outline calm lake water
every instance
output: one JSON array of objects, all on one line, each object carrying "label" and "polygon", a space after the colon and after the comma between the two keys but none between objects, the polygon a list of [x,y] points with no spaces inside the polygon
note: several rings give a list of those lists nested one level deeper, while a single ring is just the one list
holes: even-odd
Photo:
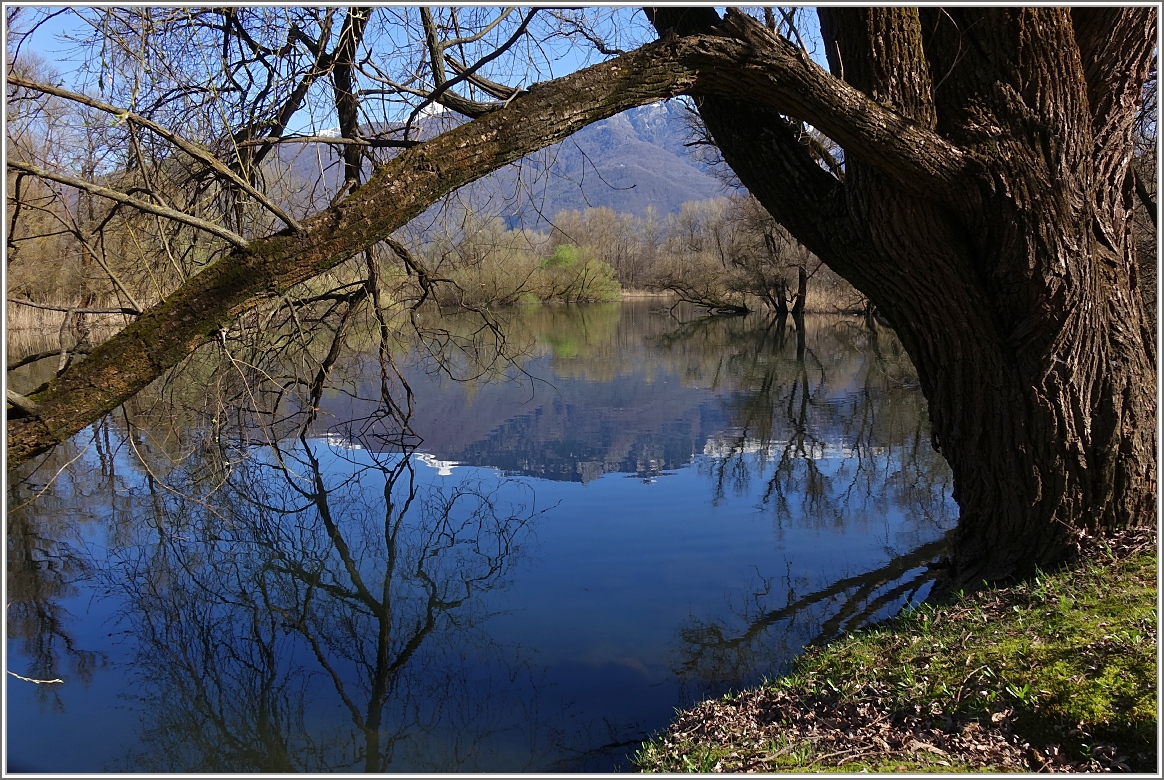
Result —
[{"label": "calm lake water", "polygon": [[809,644],[884,617],[927,594],[926,563],[938,556],[957,516],[948,468],[931,450],[925,407],[911,367],[890,334],[874,338],[855,319],[810,317],[802,334],[762,316],[706,319],[635,301],[621,305],[534,309],[513,316],[502,329],[515,363],[496,362],[475,380],[452,381],[437,365],[469,377],[494,333],[464,322],[435,329],[425,348],[394,353],[412,397],[411,430],[402,433],[384,398],[406,407],[408,397],[362,338],[336,361],[312,421],[296,385],[263,407],[239,365],[194,360],[183,371],[9,480],[7,669],[25,677],[64,680],[48,686],[7,678],[8,771],[85,772],[478,771],[610,771],[625,768],[641,741],[670,724],[675,709],[780,672]]}]

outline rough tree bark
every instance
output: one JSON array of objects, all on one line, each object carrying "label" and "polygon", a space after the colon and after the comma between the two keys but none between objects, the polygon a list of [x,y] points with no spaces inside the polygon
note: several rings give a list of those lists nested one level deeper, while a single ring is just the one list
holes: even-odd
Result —
[{"label": "rough tree bark", "polygon": [[[1077,536],[1150,523],[1155,508],[1155,355],[1141,304],[1130,227],[1132,126],[1155,40],[1156,10],[1143,8],[824,9],[819,16],[833,76],[763,25],[735,11],[721,20],[712,9],[646,9],[663,36],[657,43],[531,90],[503,108],[402,154],[336,206],[277,235],[257,240],[193,279],[30,400],[37,415],[8,421],[10,468],[61,441],[114,408],[202,344],[239,313],[335,265],[388,235],[440,196],[508,162],[626,108],[685,92],[699,97],[704,121],[728,163],[773,216],[814,253],[866,294],[897,331],[917,368],[930,408],[934,440],[952,466],[962,519],[952,564],[953,582],[970,583],[1022,574],[1063,559]],[[801,123],[811,124],[845,149],[844,182],[820,165],[800,139]]]},{"label": "rough tree bark", "polygon": [[[1156,498],[1155,359],[1137,285],[1130,216],[1133,194],[1128,177],[1132,123],[1155,40],[1156,14],[1153,8],[825,9],[819,11],[832,74],[947,142],[969,158],[956,181],[937,191],[846,142],[845,181],[826,174],[797,141],[794,127],[781,113],[804,119],[791,105],[778,114],[753,102],[714,96],[703,101],[700,112],[726,160],[772,215],[829,265],[865,293],[895,328],[917,368],[929,404],[934,441],[951,465],[961,514],[949,582],[966,585],[1018,575],[1062,561],[1080,535],[1154,523]],[[731,14],[722,23],[711,9],[658,9],[652,18],[659,31],[699,34],[723,27],[762,48],[772,34]]]}]

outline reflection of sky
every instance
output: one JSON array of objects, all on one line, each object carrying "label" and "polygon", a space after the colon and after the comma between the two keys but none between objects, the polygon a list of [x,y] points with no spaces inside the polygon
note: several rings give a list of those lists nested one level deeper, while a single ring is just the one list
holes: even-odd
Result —
[{"label": "reflection of sky", "polygon": [[[945,524],[928,525],[891,508],[880,511],[864,505],[843,524],[823,527],[799,517],[778,517],[761,503],[762,480],[757,478],[751,488],[713,502],[708,479],[696,462],[649,481],[622,474],[606,474],[585,484],[529,478],[519,480],[532,488],[537,508],[547,513],[537,522],[535,547],[513,575],[509,588],[490,595],[491,607],[500,612],[489,624],[489,633],[498,644],[522,648],[546,674],[553,698],[573,702],[578,719],[607,717],[621,729],[621,738],[633,739],[666,725],[671,709],[686,703],[673,672],[676,659],[676,629],[692,618],[732,622],[729,609],[741,594],[756,591],[758,577],[794,585],[804,592],[887,563],[899,551],[941,536]],[[787,626],[793,653],[812,638],[813,621]],[[838,453],[816,463],[826,477],[836,477],[847,463]],[[456,470],[460,478],[493,478],[494,470],[462,466]],[[754,668],[741,685],[780,671],[779,667]],[[870,466],[876,471],[889,465],[883,456]],[[760,475],[759,461],[749,457],[752,473]],[[769,606],[781,606],[778,587]],[[426,471],[420,478],[436,479],[435,471]]]},{"label": "reflection of sky", "polygon": [[[7,681],[5,704],[8,772],[45,772],[55,766],[74,767],[60,771],[85,772],[75,762],[75,756],[95,756],[103,763],[124,753],[122,745],[140,722],[140,714],[119,704],[129,686],[127,670],[119,665],[129,662],[133,652],[132,641],[125,642],[116,627],[117,601],[97,598],[95,592],[81,587],[72,598],[62,599],[60,614],[76,649],[95,650],[104,656],[104,667],[95,672],[89,685],[82,685],[66,663],[62,684],[41,686],[11,679]],[[105,533],[97,521],[76,524],[80,546],[99,558],[103,557],[106,544]],[[15,638],[7,637],[7,669],[11,671],[26,669],[30,662]],[[96,511],[83,519],[90,521],[105,520],[108,509]]]},{"label": "reflection of sky", "polygon": [[[859,518],[837,528],[813,528],[789,517],[777,538],[771,513],[760,506],[757,490],[712,502],[707,478],[692,464],[649,483],[622,475],[606,475],[587,484],[536,481],[538,505],[557,505],[538,528],[539,562],[523,572],[506,604],[515,613],[504,620],[516,631],[536,627],[544,638],[541,650],[549,658],[590,663],[620,663],[642,669],[660,664],[674,638],[673,628],[691,614],[710,615],[722,610],[726,595],[750,587],[755,569],[767,574],[784,573],[790,563],[794,574],[822,583],[838,579],[851,570],[869,568],[876,558],[887,558],[884,540],[912,530],[898,511]],[[835,471],[840,461],[820,463],[826,473]],[[829,551],[821,561],[822,546]]]},{"label": "reflection of sky", "polygon": [[[497,613],[482,625],[493,651],[462,644],[464,669],[457,673],[497,696],[498,669],[517,668],[519,658],[527,658],[534,672],[513,682],[509,701],[494,714],[487,754],[501,764],[481,766],[482,771],[502,771],[519,765],[522,707],[540,706],[547,727],[588,734],[582,747],[639,739],[668,725],[674,709],[694,694],[674,674],[680,649],[678,630],[692,621],[720,622],[729,634],[744,627],[739,609],[767,581],[772,592],[759,600],[769,608],[783,606],[787,588],[803,593],[885,564],[897,552],[940,536],[946,523],[928,524],[891,506],[850,508],[843,523],[819,523],[793,506],[783,517],[760,501],[763,488],[758,453],[744,455],[744,465],[757,477],[745,488],[714,500],[703,456],[652,481],[611,473],[584,484],[528,478],[506,479],[493,469],[444,463],[430,456],[414,458],[427,465],[415,471],[422,490],[448,491],[473,481],[498,488],[497,504],[524,503],[541,512],[503,588],[479,594],[475,611]],[[146,714],[132,698],[135,682],[126,663],[132,658],[137,636],[123,633],[110,617],[119,604],[84,588],[65,603],[76,644],[109,652],[111,664],[87,689],[71,681],[61,689],[65,711],[58,714],[37,705],[35,686],[9,684],[9,699],[8,740],[10,756],[34,769],[70,771],[99,769],[125,757]],[[334,495],[333,511],[357,548],[376,550],[376,539],[360,540],[356,516],[381,502],[382,481],[374,470],[350,482],[377,458],[394,458],[324,440],[312,442],[328,483],[350,485]],[[739,684],[776,672],[812,635],[815,618],[804,614],[769,631],[763,640],[777,648]],[[326,675],[316,674],[311,689],[311,726],[323,730],[351,728],[349,717],[339,705]],[[441,728],[418,738],[429,752],[455,737]],[[825,477],[839,476],[847,461],[834,456],[817,462]],[[290,658],[293,665],[315,670],[315,659],[304,645]],[[449,649],[460,644],[454,629],[430,642]],[[27,661],[10,642],[9,668],[20,670]],[[99,560],[105,539],[95,532],[86,543]],[[846,480],[840,480],[827,496],[841,506]],[[142,489],[136,498],[147,517],[150,494]],[[281,521],[292,525],[312,521],[310,512]],[[871,464],[876,473],[891,465],[881,457]],[[558,757],[534,768],[552,770]],[[410,766],[398,762],[392,769],[405,772]],[[129,503],[119,511],[134,513]]]},{"label": "reflection of sky", "polygon": [[[103,585],[79,583],[65,622],[78,647],[108,652],[113,663],[87,689],[70,680],[62,690],[65,712],[39,707],[32,685],[14,691],[8,737],[17,758],[62,771],[105,767],[134,746],[141,723],[184,704],[185,691],[144,705],[133,699],[141,678],[158,678],[157,666],[134,666],[151,648],[132,586],[156,570],[159,528],[176,529],[170,568],[200,571],[229,599],[198,614],[199,599],[176,623],[207,625],[201,614],[235,615],[256,569],[271,554],[322,566],[333,589],[316,595],[316,610],[365,649],[375,637],[373,611],[355,606],[347,582],[356,573],[380,591],[391,546],[399,554],[391,606],[405,635],[424,601],[414,571],[421,554],[446,516],[448,531],[483,509],[474,523],[506,566],[431,635],[401,675],[400,692],[448,681],[454,713],[409,739],[416,754],[439,758],[484,722],[492,725],[477,771],[613,767],[611,753],[589,763],[556,764],[576,750],[639,739],[669,723],[675,707],[779,671],[813,638],[875,599],[872,618],[900,606],[922,565],[914,551],[939,539],[955,519],[947,469],[929,446],[923,406],[903,367],[861,351],[845,320],[818,318],[806,324],[807,376],[792,339],[774,339],[765,319],[709,319],[678,325],[629,303],[617,309],[530,310],[515,334],[573,333],[581,349],[570,359],[540,353],[522,363],[538,380],[471,385],[441,380],[416,367],[408,380],[416,396],[413,423],[425,442],[411,457],[418,488],[400,549],[385,543],[385,476],[403,455],[384,451],[364,422],[383,419],[343,400],[376,398],[361,360],[335,368],[347,391],[329,394],[309,442],[319,474],[294,438],[279,443],[285,476],[267,448],[231,449],[233,480],[206,497],[216,510],[181,495],[200,491],[198,456],[183,460],[164,478],[175,490],[160,492],[125,446],[114,469],[102,469],[92,449],[64,474],[36,509],[47,515],[89,518],[86,551],[107,570]],[[303,635],[283,626],[280,675],[306,678],[312,733],[352,731],[351,719]],[[480,551],[447,544],[425,560],[428,571],[457,588],[481,560]],[[341,566],[311,498],[317,478],[327,486],[329,511],[357,558],[352,567]],[[572,734],[569,744],[526,756],[522,740],[532,717],[538,733]],[[349,649],[337,642],[336,674],[363,697]],[[277,566],[270,592],[292,601],[298,586]],[[217,558],[241,562],[242,577],[222,579]],[[13,641],[9,668],[22,673],[30,662]],[[496,532],[515,518],[529,523],[509,539]],[[116,540],[120,562],[105,564],[103,548]],[[400,755],[392,770],[426,769]],[[118,607],[128,611],[129,623],[105,621]],[[151,620],[168,617],[170,601],[162,600]],[[391,495],[398,510],[406,489],[398,482]],[[85,728],[91,722],[104,735],[95,743]],[[214,650],[229,665],[235,647]],[[219,545],[223,526],[240,534]],[[872,580],[862,600],[846,601]],[[155,506],[168,511],[155,523]]]}]

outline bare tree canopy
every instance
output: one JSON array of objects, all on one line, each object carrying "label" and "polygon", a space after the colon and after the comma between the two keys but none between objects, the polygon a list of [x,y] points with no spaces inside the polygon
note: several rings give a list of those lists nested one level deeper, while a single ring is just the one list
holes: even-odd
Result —
[{"label": "bare tree canopy", "polygon": [[[105,226],[130,210],[171,226],[156,229],[167,249],[214,243],[157,294],[125,328],[8,412],[8,467],[41,453],[113,410],[249,310],[378,245],[446,193],[624,109],[680,95],[693,97],[708,133],[738,177],[780,225],[863,293],[894,326],[916,365],[930,408],[935,444],[952,464],[962,516],[952,580],[1000,579],[1061,560],[1081,536],[1152,522],[1156,499],[1154,331],[1144,313],[1132,233],[1134,134],[1155,49],[1155,7],[1080,8],[826,8],[818,12],[829,71],[807,56],[792,16],[675,8],[644,9],[659,38],[641,46],[622,15],[583,11],[385,8],[89,9],[83,14],[100,98],[54,87],[17,55],[7,63],[10,122],[9,212],[38,213],[32,186],[65,185],[101,202],[87,222],[65,225],[128,297],[132,287],[109,261]],[[305,111],[327,122],[344,164],[324,198],[280,195],[273,163],[288,140],[320,137],[319,128],[291,131]],[[86,118],[91,154],[37,158],[64,107]],[[548,81],[548,50],[564,40],[593,53],[599,63]],[[447,129],[436,131],[436,105]]]}]

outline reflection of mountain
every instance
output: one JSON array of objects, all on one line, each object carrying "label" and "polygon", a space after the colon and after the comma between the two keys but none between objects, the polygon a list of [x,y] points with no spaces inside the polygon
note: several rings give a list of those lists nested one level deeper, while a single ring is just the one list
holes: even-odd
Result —
[{"label": "reflection of mountain", "polygon": [[486,437],[463,448],[458,458],[470,464],[495,466],[507,472],[558,480],[586,482],[604,473],[617,472],[648,478],[689,463],[703,441],[713,432],[727,424],[722,408],[698,391],[678,387],[676,379],[651,385],[641,375],[621,378],[616,385],[595,385],[574,380],[557,381],[561,395],[539,406],[535,413],[509,418]]},{"label": "reflection of mountain", "polygon": [[[413,370],[407,378],[417,395],[414,428],[424,441],[421,447],[433,460],[492,467],[511,473],[565,481],[585,482],[604,473],[617,472],[649,477],[689,463],[711,435],[729,425],[723,405],[704,389],[683,386],[677,376],[659,372],[649,379],[644,371],[616,377],[614,382],[593,382],[555,375],[553,358],[543,357],[527,362],[523,369],[548,382],[495,381],[471,387]],[[372,409],[345,395],[323,401],[325,414],[339,420],[364,418]]]},{"label": "reflection of mountain", "polygon": [[[763,318],[714,318],[679,327],[665,315],[650,313],[650,303],[627,303],[610,309],[540,308],[523,313],[507,324],[519,342],[537,344],[518,370],[488,381],[458,382],[429,372],[416,363],[404,371],[415,396],[412,430],[423,439],[420,449],[434,462],[491,467],[507,472],[561,481],[586,482],[608,472],[650,478],[688,464],[698,455],[722,462],[749,455],[782,465],[781,478],[795,477],[795,466],[825,459],[889,456],[907,442],[912,450],[925,440],[924,408],[907,378],[895,376],[895,360],[874,360],[851,340],[865,336],[831,320],[808,331],[808,364],[795,360],[795,340]],[[326,396],[316,431],[343,440],[357,438],[362,446],[377,448],[377,428],[364,428],[377,409],[376,391],[365,374],[352,370],[357,392]]]}]

